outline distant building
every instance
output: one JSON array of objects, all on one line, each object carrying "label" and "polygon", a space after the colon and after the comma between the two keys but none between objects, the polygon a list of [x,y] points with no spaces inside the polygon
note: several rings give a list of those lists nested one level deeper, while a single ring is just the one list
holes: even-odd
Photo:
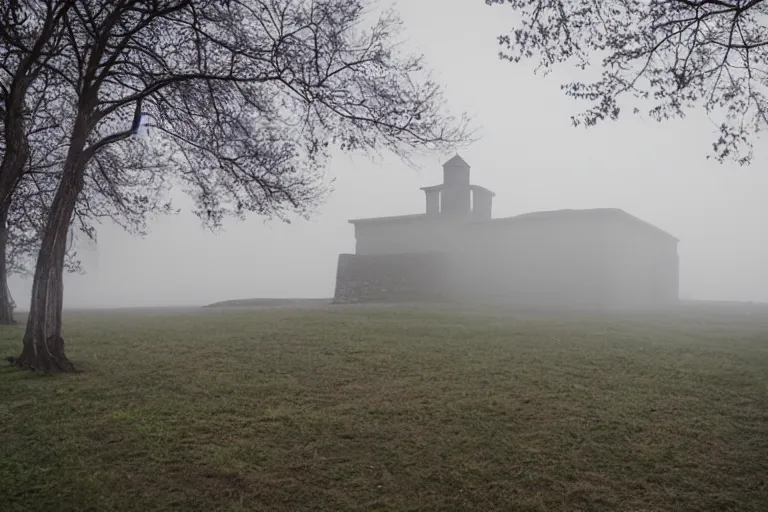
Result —
[{"label": "distant building", "polygon": [[426,198],[426,214],[351,220],[355,229],[356,253],[339,255],[335,299],[336,303],[377,302],[441,301],[463,300],[531,305],[575,306],[582,307],[659,305],[678,301],[678,238],[619,209],[562,210],[530,213],[507,218],[492,219],[493,191],[470,184],[470,166],[458,155],[444,164],[444,179],[441,185],[423,188]]}]

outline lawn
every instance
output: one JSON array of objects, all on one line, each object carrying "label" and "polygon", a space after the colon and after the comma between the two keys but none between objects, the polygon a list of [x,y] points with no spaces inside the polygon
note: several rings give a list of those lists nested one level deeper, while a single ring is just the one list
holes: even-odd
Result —
[{"label": "lawn", "polygon": [[[68,353],[83,374],[47,378],[0,366],[0,508],[4,511],[303,511],[308,510],[519,511],[768,511],[768,314],[697,312],[603,316],[526,314],[509,312],[347,307],[319,309],[208,310],[168,312],[70,312],[64,317]],[[21,328],[0,328],[0,356],[18,354]]]}]

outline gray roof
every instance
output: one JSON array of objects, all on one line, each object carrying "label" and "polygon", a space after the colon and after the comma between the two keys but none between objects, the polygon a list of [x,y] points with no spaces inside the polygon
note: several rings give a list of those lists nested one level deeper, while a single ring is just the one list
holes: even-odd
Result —
[{"label": "gray roof", "polygon": [[491,190],[481,186],[477,185],[470,185],[470,188],[474,191],[478,191],[483,192],[489,194],[494,198],[496,194],[492,191]]},{"label": "gray roof", "polygon": [[[448,188],[452,188],[452,185],[440,184],[432,186],[422,187],[421,186],[421,190],[427,192],[441,191]],[[494,197],[496,194],[491,190],[481,186],[477,185],[469,185],[470,190],[475,190],[489,194]]]},{"label": "gray roof", "polygon": [[556,220],[574,218],[579,218],[583,219],[592,218],[608,218],[612,217],[641,226],[651,229],[659,234],[673,239],[678,242],[680,240],[674,236],[658,227],[628,213],[623,210],[616,208],[596,208],[594,209],[569,209],[546,211],[533,212],[519,215],[512,217],[493,219],[485,222],[499,223],[516,222],[543,220]]},{"label": "gray roof", "polygon": [[446,162],[443,166],[446,167],[461,167],[470,168],[469,164],[457,154]]},{"label": "gray roof", "polygon": [[510,223],[545,221],[550,220],[554,221],[574,218],[585,219],[616,218],[625,222],[651,230],[658,234],[679,242],[678,238],[656,226],[617,208],[597,208],[595,209],[569,209],[533,212],[510,217],[485,220],[480,220],[470,215],[457,217],[453,216],[418,214],[348,220],[352,224],[406,223],[417,221],[448,221],[453,222],[462,221],[468,224],[475,224],[479,223],[499,225]]},{"label": "gray roof", "polygon": [[353,224],[365,224],[388,223],[406,222],[411,221],[418,220],[426,217],[426,214],[414,214],[410,215],[393,216],[372,218],[352,219],[347,222]]},{"label": "gray roof", "polygon": [[469,224],[477,219],[469,214],[465,215],[455,214],[437,214],[433,215],[423,214],[413,214],[411,215],[406,215],[370,218],[354,219],[348,220],[348,223],[356,225],[360,224],[364,225],[379,224],[400,224],[421,221],[432,223],[446,223],[444,222]]}]

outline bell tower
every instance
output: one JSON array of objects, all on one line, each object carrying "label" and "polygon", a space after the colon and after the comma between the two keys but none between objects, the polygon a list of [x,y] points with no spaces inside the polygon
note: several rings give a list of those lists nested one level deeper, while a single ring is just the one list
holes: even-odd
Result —
[{"label": "bell tower", "polygon": [[444,188],[442,192],[441,211],[447,214],[468,214],[471,210],[470,171],[470,167],[458,154],[443,165],[443,182]]},{"label": "bell tower", "polygon": [[492,199],[495,194],[489,190],[470,183],[470,165],[457,154],[443,165],[443,184],[422,188],[426,196],[426,215],[443,215],[466,216],[471,214],[479,218],[490,219],[492,211]]}]

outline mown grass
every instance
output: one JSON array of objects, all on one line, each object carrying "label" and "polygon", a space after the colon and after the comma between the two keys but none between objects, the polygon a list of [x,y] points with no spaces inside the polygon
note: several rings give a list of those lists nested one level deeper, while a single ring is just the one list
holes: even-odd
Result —
[{"label": "mown grass", "polygon": [[[412,510],[765,511],[768,504],[768,316],[640,315],[603,317],[523,315],[504,312],[376,308],[331,308],[312,310],[213,310],[171,313],[68,313],[64,321],[68,352],[83,374],[45,378],[6,367],[0,369],[0,509],[7,511],[188,511]],[[0,355],[19,352],[20,328],[0,328]]]}]

